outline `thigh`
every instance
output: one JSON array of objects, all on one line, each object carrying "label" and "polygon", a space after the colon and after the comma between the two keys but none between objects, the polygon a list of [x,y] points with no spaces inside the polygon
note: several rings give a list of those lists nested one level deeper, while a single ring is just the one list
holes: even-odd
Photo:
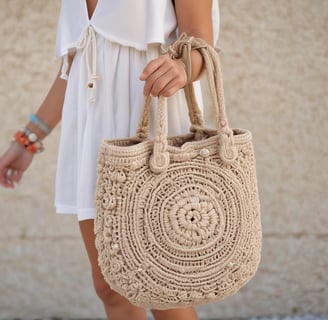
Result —
[{"label": "thigh", "polygon": [[97,294],[104,302],[107,301],[107,303],[112,302],[112,300],[117,300],[118,294],[112,290],[105,280],[103,276],[100,268],[98,264],[98,253],[95,245],[94,222],[93,218],[88,220],[84,220],[79,222],[80,230],[89,259],[91,266],[92,276],[95,289]]},{"label": "thigh", "polygon": [[106,305],[123,305],[125,301],[119,294],[112,290],[105,280],[103,276],[100,268],[98,264],[98,253],[95,245],[94,222],[93,218],[88,220],[84,220],[79,222],[81,234],[85,245],[91,266],[92,276],[95,289],[98,296]]},{"label": "thigh", "polygon": [[91,264],[92,270],[94,272],[98,271],[101,272],[99,267],[98,264],[98,254],[97,250],[95,246],[94,222],[94,220],[92,219],[88,219],[90,220],[84,220],[79,222],[80,229],[84,244]]}]

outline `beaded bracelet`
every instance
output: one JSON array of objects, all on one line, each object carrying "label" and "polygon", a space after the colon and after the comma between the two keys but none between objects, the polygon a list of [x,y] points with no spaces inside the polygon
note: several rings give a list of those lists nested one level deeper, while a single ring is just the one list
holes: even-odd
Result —
[{"label": "beaded bracelet", "polygon": [[46,133],[48,135],[51,131],[52,129],[42,121],[39,118],[36,114],[31,114],[30,117],[30,121],[34,124],[40,129]]},{"label": "beaded bracelet", "polygon": [[22,129],[24,130],[19,130],[15,133],[14,138],[16,142],[25,147],[26,150],[34,154],[42,152],[44,149],[42,141],[41,141],[37,135],[26,128]]}]

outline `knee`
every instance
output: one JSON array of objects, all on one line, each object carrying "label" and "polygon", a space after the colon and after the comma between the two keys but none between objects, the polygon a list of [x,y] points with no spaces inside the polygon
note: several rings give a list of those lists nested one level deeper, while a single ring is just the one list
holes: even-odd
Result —
[{"label": "knee", "polygon": [[142,320],[147,320],[147,315],[145,309],[137,307],[131,304],[127,299],[111,289],[109,285],[105,281],[101,273],[93,274],[94,284],[96,292],[98,296],[102,301],[105,307],[106,313],[116,319],[130,319],[130,318]]},{"label": "knee", "polygon": [[95,290],[98,297],[102,300],[105,305],[109,306],[119,306],[125,303],[125,298],[118,294],[117,292],[113,291],[103,278],[102,274],[93,274],[93,278]]}]

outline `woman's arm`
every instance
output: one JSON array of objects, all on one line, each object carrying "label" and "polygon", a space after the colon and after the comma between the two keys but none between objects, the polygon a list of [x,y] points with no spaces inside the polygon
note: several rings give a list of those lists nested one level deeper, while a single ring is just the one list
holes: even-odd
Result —
[{"label": "woman's arm", "polygon": [[[187,76],[184,68],[184,64],[179,59],[173,60],[167,55],[163,55],[147,64],[140,77],[140,80],[145,80],[144,95],[150,95],[157,96],[161,95],[166,96],[171,96],[187,84]],[[209,44],[213,45],[212,7],[212,0],[175,0],[175,9],[180,34],[184,32],[189,36],[194,36],[206,40]],[[197,80],[202,70],[203,64],[203,60],[199,52],[195,50],[192,53],[192,77],[191,81]]]},{"label": "woman's arm", "polygon": [[[16,142],[14,142],[0,158],[0,185],[7,188],[13,188],[21,179],[24,173],[29,166],[33,159],[34,154],[26,150],[23,146]],[[67,81],[60,78],[60,71],[54,81],[49,92],[40,107],[36,113],[40,120],[46,124],[49,128],[53,128],[60,121],[62,112],[63,104],[66,88],[66,83]],[[41,140],[47,135],[33,123],[29,122],[26,127],[32,132],[36,133]],[[72,55],[69,59],[69,67],[73,59]]]},{"label": "woman's arm", "polygon": [[[175,3],[176,13],[179,29],[180,34],[184,32],[189,36],[193,36],[199,38],[201,38],[211,45],[213,45],[213,37],[212,14],[212,0],[176,0]],[[203,60],[200,54],[196,49],[192,53],[192,81],[197,80],[201,73],[203,65]]]},{"label": "woman's arm", "polygon": [[[60,77],[61,72],[59,71],[48,93],[40,107],[37,111],[36,114],[41,121],[45,123],[49,128],[53,128],[60,122],[61,118],[64,99],[66,88],[67,81]],[[41,130],[33,123],[29,122],[26,127],[31,131],[34,132],[42,139],[47,135]],[[68,60],[69,65],[68,68],[68,73],[74,57],[74,55],[69,55]]]}]

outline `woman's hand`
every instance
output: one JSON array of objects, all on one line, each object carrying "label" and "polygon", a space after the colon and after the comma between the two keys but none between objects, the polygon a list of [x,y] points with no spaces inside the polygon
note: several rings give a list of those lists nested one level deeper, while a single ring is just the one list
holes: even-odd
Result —
[{"label": "woman's hand", "polygon": [[14,141],[8,149],[0,158],[0,185],[6,188],[14,188],[16,184],[20,181],[25,171],[29,166],[34,156],[33,153],[29,152],[22,146]]},{"label": "woman's hand", "polygon": [[176,92],[187,84],[187,76],[184,63],[178,59],[171,59],[167,53],[149,62],[143,71],[139,79],[145,81],[144,91],[144,95],[147,96],[151,95],[156,97],[161,96],[169,97],[175,94]]}]

